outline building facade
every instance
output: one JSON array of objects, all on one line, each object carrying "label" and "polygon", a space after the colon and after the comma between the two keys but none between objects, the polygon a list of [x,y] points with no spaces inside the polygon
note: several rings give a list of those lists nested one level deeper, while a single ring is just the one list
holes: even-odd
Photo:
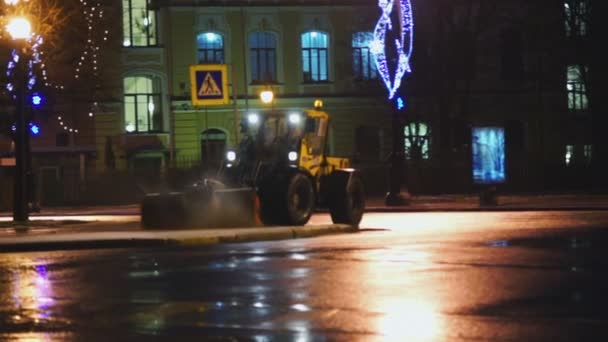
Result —
[{"label": "building facade", "polygon": [[[330,153],[352,159],[354,165],[362,170],[369,193],[380,194],[387,192],[396,102],[389,101],[371,56],[370,45],[380,10],[376,1],[350,1],[330,0],[308,1],[117,0],[104,6],[110,33],[103,50],[101,83],[89,121],[80,124],[80,139],[67,139],[69,151],[93,150],[75,162],[82,198],[112,198],[111,189],[122,199],[166,186],[179,186],[201,175],[221,162],[225,149],[238,139],[238,121],[248,113],[270,109],[258,99],[262,90],[272,90],[276,96],[271,107],[298,110],[312,107],[314,100],[321,99],[332,120]],[[592,33],[590,20],[591,6],[588,0],[496,1],[474,0],[411,0],[415,24],[411,74],[407,74],[399,94],[403,97],[405,109],[397,113],[403,136],[402,151],[407,162],[403,175],[405,186],[414,194],[476,191],[478,187],[472,180],[472,131],[479,127],[498,127],[504,130],[506,182],[499,186],[506,191],[529,191],[585,188],[588,169],[594,159],[592,99],[589,82],[594,71],[588,60],[593,52],[585,45]],[[215,106],[192,106],[189,66],[202,64],[228,64],[229,104]],[[54,137],[34,143],[34,149],[44,150],[42,141],[51,144]]]}]

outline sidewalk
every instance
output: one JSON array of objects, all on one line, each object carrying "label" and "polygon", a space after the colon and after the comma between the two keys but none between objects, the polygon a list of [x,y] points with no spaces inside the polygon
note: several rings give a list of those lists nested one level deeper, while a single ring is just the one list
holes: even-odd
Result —
[{"label": "sidewalk", "polygon": [[480,199],[478,194],[459,194],[457,195],[417,196],[412,196],[410,204],[406,206],[389,207],[384,204],[384,198],[376,197],[367,200],[366,206],[368,211],[384,212],[401,211],[506,211],[529,210],[608,210],[608,194],[595,195],[591,194],[538,194],[516,195],[497,195],[497,205],[480,205]]},{"label": "sidewalk", "polygon": [[[118,248],[226,243],[297,238],[356,231],[351,226],[330,224],[301,227],[250,227],[219,229],[158,230],[144,230],[139,223],[139,204],[116,206],[90,206],[42,208],[41,212],[31,214],[28,226],[15,226],[10,212],[0,212],[0,252],[33,251],[64,249]],[[480,205],[479,195],[413,196],[407,206],[386,206],[382,197],[367,198],[366,212],[492,211],[551,210],[608,210],[608,195],[567,194],[537,195],[510,195],[498,196],[496,205]]]},{"label": "sidewalk", "polygon": [[[540,194],[518,195],[497,195],[497,205],[491,206],[480,205],[479,196],[474,194],[451,194],[447,195],[430,195],[412,196],[409,204],[402,206],[387,206],[383,197],[377,196],[366,199],[366,212],[397,212],[420,211],[490,211],[515,210],[608,210],[608,194]],[[39,213],[31,213],[30,217],[44,216],[107,215],[139,215],[140,204],[128,204],[126,205],[102,206],[76,206],[54,207],[43,207]],[[0,217],[11,217],[12,213],[8,211],[0,211]]]}]

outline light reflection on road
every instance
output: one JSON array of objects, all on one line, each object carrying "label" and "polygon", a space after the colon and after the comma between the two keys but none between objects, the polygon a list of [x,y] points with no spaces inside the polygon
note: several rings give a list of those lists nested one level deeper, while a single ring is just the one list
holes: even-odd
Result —
[{"label": "light reflection on road", "polygon": [[12,287],[11,296],[14,307],[20,311],[12,317],[16,321],[29,321],[37,323],[43,320],[47,320],[51,318],[51,308],[54,302],[53,293],[48,271],[44,262],[40,261],[23,259],[18,263],[23,265],[21,268],[12,270]]},{"label": "light reflection on road", "polygon": [[366,303],[373,322],[375,334],[381,335],[380,341],[423,341],[434,340],[443,335],[441,318],[436,293],[435,284],[427,282],[426,286],[420,286],[415,271],[432,268],[433,264],[430,253],[414,248],[402,248],[394,247],[359,252],[363,260],[367,261],[362,269],[359,282],[368,284],[369,288],[364,292],[368,295],[360,300]]},{"label": "light reflection on road", "polygon": [[[167,336],[182,333],[200,336],[210,331],[228,335],[241,334],[258,341],[280,340],[299,341],[333,340],[356,341],[535,340],[537,325],[550,331],[561,328],[560,321],[545,318],[571,311],[577,325],[581,316],[595,325],[606,317],[594,305],[598,300],[582,301],[605,290],[605,277],[591,281],[593,252],[604,236],[565,235],[563,247],[544,249],[545,238],[519,238],[501,229],[535,229],[592,225],[592,215],[585,213],[497,213],[449,213],[365,214],[361,233],[281,241],[171,249],[62,252],[53,254],[4,254],[0,261],[0,297],[4,306],[0,308],[0,325],[14,329],[10,339],[17,341],[63,340],[51,337],[45,332],[28,332],[29,326],[19,323],[26,321],[42,331],[54,322],[63,321],[62,329],[77,334],[96,326],[90,317],[106,322],[108,329],[121,334],[127,331],[141,337]],[[511,322],[521,313],[534,314],[539,319],[529,326],[526,320]],[[506,319],[515,325],[531,330],[521,333],[500,322]],[[329,221],[328,215],[314,215],[312,224]],[[81,308],[87,308],[88,316],[83,318]],[[606,226],[605,219],[595,226]],[[576,266],[577,272],[570,271],[570,265]],[[388,228],[377,232],[370,228]],[[532,242],[536,248],[524,248]]]}]

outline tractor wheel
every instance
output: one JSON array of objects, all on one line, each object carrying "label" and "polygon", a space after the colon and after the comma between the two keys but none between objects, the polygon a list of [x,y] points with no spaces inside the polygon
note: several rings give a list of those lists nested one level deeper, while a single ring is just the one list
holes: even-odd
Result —
[{"label": "tractor wheel", "polygon": [[357,227],[361,221],[365,207],[365,194],[363,182],[358,174],[353,174],[350,179],[346,187],[342,189],[342,193],[334,197],[334,198],[329,205],[330,214],[333,222],[338,224],[348,224]]},{"label": "tractor wheel", "polygon": [[315,201],[315,194],[311,180],[305,175],[301,173],[296,173],[291,178],[288,183],[286,191],[285,213],[286,223],[290,225],[303,225],[307,223],[311,216],[314,209]]}]

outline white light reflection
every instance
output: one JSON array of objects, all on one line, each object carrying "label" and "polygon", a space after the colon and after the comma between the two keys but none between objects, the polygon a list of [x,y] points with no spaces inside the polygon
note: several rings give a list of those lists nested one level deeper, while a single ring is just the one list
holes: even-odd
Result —
[{"label": "white light reflection", "polygon": [[249,262],[253,262],[251,263],[259,262],[263,261],[267,259],[266,257],[257,256],[253,257],[252,257],[246,260]]},{"label": "white light reflection", "polygon": [[288,275],[289,278],[303,278],[309,276],[310,272],[310,269],[308,268],[303,268],[299,267],[301,268],[295,268],[290,271]]},{"label": "white light reflection", "polygon": [[296,260],[306,260],[309,258],[306,255],[298,253],[294,253],[290,255],[290,258]]},{"label": "white light reflection", "polygon": [[437,299],[437,291],[435,284],[422,282],[417,275],[419,270],[428,270],[434,267],[432,255],[428,252],[415,248],[396,247],[365,252],[364,260],[369,260],[364,272],[359,273],[370,287],[367,291],[372,295],[364,300],[366,306],[376,315],[374,319],[375,331],[382,336],[381,341],[418,341],[441,340],[444,332],[440,304]]},{"label": "white light reflection", "polygon": [[297,311],[302,312],[306,312],[310,311],[310,307],[304,304],[295,304],[291,306],[291,308]]},{"label": "white light reflection", "polygon": [[297,321],[292,321],[287,324],[288,329],[297,333],[293,341],[300,342],[306,342],[314,340],[310,334],[310,323],[306,321],[300,320],[295,320]]},{"label": "white light reflection", "polygon": [[20,321],[25,320],[37,322],[51,318],[51,307],[54,302],[52,295],[52,289],[46,264],[39,263],[25,269],[21,269],[13,275],[13,285],[12,296],[15,306],[22,309],[22,313],[28,316],[16,316],[15,319]]},{"label": "white light reflection", "polygon": [[385,337],[384,341],[415,341],[435,339],[439,337],[439,334],[442,329],[441,324],[441,319],[437,310],[433,303],[422,298],[408,298],[404,299],[392,298],[388,298],[386,301],[379,303],[378,310],[383,313],[378,319],[377,326],[378,332]]}]

